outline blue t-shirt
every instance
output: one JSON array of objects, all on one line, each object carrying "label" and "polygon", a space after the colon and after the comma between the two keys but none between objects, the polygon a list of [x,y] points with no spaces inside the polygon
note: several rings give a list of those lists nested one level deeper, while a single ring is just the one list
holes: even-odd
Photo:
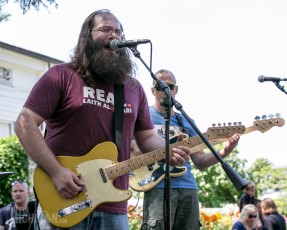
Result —
[{"label": "blue t-shirt", "polygon": [[[241,221],[236,221],[238,222],[235,222],[232,228],[232,230],[246,230],[246,229]],[[256,228],[251,229],[254,230],[256,230]]]},{"label": "blue t-shirt", "polygon": [[239,221],[235,222],[235,223],[232,228],[232,230],[246,230],[246,229],[243,224],[242,222]]},{"label": "blue t-shirt", "polygon": [[[192,173],[191,174],[192,167],[189,161],[183,166],[187,167],[187,174],[186,172],[183,176],[177,177],[171,177],[171,188],[177,188],[194,189],[198,189],[198,187],[195,179]],[[158,132],[160,135],[164,137],[165,133],[165,123],[164,119],[163,114],[157,111],[154,107],[150,107],[149,109],[155,128]],[[170,137],[171,137],[183,132],[183,128],[180,124],[176,116],[177,115],[171,115],[170,120],[170,129],[169,133]],[[177,114],[181,117],[184,127],[187,131],[189,136],[191,137],[197,135],[195,131],[184,117],[182,114]],[[160,188],[164,188],[164,180],[163,180],[155,187]],[[191,118],[192,122],[194,121]]]}]

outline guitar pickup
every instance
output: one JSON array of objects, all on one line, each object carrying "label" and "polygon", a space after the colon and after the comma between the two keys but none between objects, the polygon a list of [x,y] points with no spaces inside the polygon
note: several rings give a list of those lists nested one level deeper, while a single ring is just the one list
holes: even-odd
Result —
[{"label": "guitar pickup", "polygon": [[151,178],[147,178],[143,180],[138,182],[137,184],[140,186],[143,186],[155,181],[155,177],[149,177]]},{"label": "guitar pickup", "polygon": [[82,210],[86,208],[88,208],[92,206],[92,201],[90,200],[86,200],[84,201],[79,203],[71,206],[69,207],[67,207],[58,211],[58,215],[59,217],[63,217],[71,214],[78,211]]}]

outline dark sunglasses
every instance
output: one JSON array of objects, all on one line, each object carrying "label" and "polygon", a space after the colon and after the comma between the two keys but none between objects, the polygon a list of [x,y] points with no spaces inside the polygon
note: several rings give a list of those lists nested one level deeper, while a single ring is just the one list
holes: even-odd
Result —
[{"label": "dark sunglasses", "polygon": [[257,218],[257,215],[251,215],[251,214],[247,217],[251,219],[252,218]]},{"label": "dark sunglasses", "polygon": [[[176,86],[176,84],[167,84],[167,86],[171,89],[169,90],[174,90],[174,89]],[[157,86],[155,86],[155,88],[157,91],[161,91],[159,87]]]}]

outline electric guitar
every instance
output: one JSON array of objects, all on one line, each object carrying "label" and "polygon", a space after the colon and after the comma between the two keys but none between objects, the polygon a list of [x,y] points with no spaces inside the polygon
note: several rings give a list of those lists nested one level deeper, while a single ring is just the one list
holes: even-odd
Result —
[{"label": "electric guitar", "polygon": [[[103,142],[94,147],[90,152],[83,156],[78,157],[62,156],[56,157],[62,165],[72,171],[82,179],[85,185],[85,189],[72,198],[66,199],[61,196],[56,189],[50,176],[39,167],[36,167],[33,179],[35,192],[46,217],[51,224],[57,227],[67,228],[76,225],[86,217],[98,206],[103,203],[114,202],[119,202],[128,200],[132,195],[132,191],[128,190],[122,190],[118,189],[113,186],[113,180],[118,177],[137,169],[161,160],[166,157],[165,148],[159,149],[133,158],[122,162],[117,162],[117,148],[115,144],[111,142]],[[209,128],[206,134],[207,139],[222,138],[226,138],[231,136],[235,133],[243,133],[246,128],[242,125],[237,126],[217,127]],[[182,140],[170,145],[171,148],[181,145],[191,148],[202,142],[199,136]]]},{"label": "electric guitar", "polygon": [[[160,164],[158,162],[135,170],[129,173],[129,186],[132,190],[140,192],[144,192],[148,191],[156,186],[160,181],[164,179],[165,175],[165,164]],[[246,131],[240,135],[244,135],[254,131],[259,131],[263,133],[269,130],[275,126],[282,127],[285,123],[284,119],[280,118],[273,118],[269,119],[257,120],[253,122],[253,126],[246,128]],[[188,169],[184,166],[170,167],[170,177],[178,177],[184,175]],[[195,146],[191,147],[192,153],[208,148],[202,140],[201,142]],[[209,141],[212,146],[225,142],[228,139],[224,138],[220,139],[216,138]],[[131,151],[131,157],[134,157],[134,153]],[[171,142],[177,136],[175,136],[169,141]],[[197,137],[199,136],[195,136],[190,139]]]}]

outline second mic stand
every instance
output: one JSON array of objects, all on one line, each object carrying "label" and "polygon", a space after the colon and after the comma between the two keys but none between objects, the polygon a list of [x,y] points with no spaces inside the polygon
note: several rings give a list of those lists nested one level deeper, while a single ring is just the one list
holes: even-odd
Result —
[{"label": "second mic stand", "polygon": [[[183,109],[181,104],[174,99],[175,98],[171,96],[169,91],[169,87],[156,77],[155,75],[143,60],[140,55],[140,52],[138,51],[136,46],[130,48],[132,51],[135,57],[139,58],[140,60],[147,69],[151,75],[153,79],[157,82],[157,86],[161,91],[165,93],[168,98],[170,98],[169,100],[171,104],[170,107],[175,106],[176,109],[181,112],[181,113],[200,137],[213,154],[221,164],[223,169],[237,190],[240,191],[244,189],[247,185],[247,183],[229,164],[224,161],[211,145],[206,138],[188,116]],[[166,145],[166,153],[167,155],[165,159],[169,159],[169,141],[167,142]],[[169,162],[166,161],[166,176],[169,172]],[[167,224],[165,227],[166,230],[170,230],[170,220],[167,220]],[[169,129],[166,129],[165,133],[169,133]],[[167,208],[171,205],[169,204],[165,207]],[[166,210],[169,215],[170,210]],[[170,197],[168,201],[170,202]],[[168,195],[168,192],[165,194]],[[168,188],[169,190],[170,192],[170,188]]]}]

